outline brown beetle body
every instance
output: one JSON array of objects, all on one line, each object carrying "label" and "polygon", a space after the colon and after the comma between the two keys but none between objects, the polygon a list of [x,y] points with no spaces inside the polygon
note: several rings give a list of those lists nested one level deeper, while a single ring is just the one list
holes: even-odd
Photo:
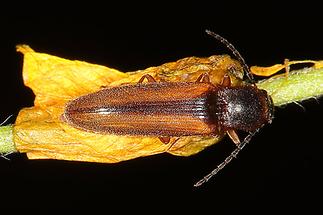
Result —
[{"label": "brown beetle body", "polygon": [[[273,115],[273,103],[266,91],[260,90],[253,84],[245,84],[241,86],[231,86],[230,74],[235,74],[234,67],[230,67],[224,76],[221,85],[212,84],[207,73],[200,75],[196,82],[161,82],[157,83],[151,75],[147,74],[140,79],[138,84],[113,87],[104,89],[97,92],[79,97],[67,103],[61,119],[70,125],[89,132],[95,132],[105,134],[128,135],[157,136],[163,143],[169,143],[170,137],[193,136],[218,136],[227,133],[237,147],[220,165],[193,186],[199,186],[207,181],[231,161],[250,140],[253,135],[264,125],[271,122]],[[228,47],[240,62],[247,77],[252,81],[252,74],[239,52],[224,38],[210,31],[205,31]],[[241,130],[250,133],[241,142],[235,130]],[[144,79],[148,79],[148,83],[142,83]],[[177,141],[175,140],[171,146]]]},{"label": "brown beetle body", "polygon": [[104,89],[95,93],[80,97],[70,102],[66,107],[64,118],[71,124],[76,127],[93,132],[124,135],[173,136],[202,135],[207,135],[216,132],[216,127],[211,122],[209,111],[207,105],[209,96],[214,89],[213,85],[205,83],[183,83],[166,82],[160,83],[155,82],[117,87]]},{"label": "brown beetle body", "polygon": [[266,92],[258,89],[254,86],[245,86],[239,87],[215,85],[203,82],[150,82],[116,87],[104,89],[97,92],[80,97],[68,103],[63,114],[64,121],[75,127],[88,131],[106,134],[131,135],[158,136],[174,137],[200,135],[217,135],[222,134],[230,129],[235,129],[247,131],[253,131],[271,120],[271,105]]}]

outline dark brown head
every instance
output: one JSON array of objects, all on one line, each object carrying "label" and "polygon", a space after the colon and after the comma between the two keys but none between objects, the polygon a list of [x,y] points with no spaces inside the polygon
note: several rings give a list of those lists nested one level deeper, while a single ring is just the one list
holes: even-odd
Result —
[{"label": "dark brown head", "polygon": [[217,104],[218,112],[217,117],[219,121],[221,128],[225,130],[230,129],[240,130],[248,132],[252,132],[266,124],[271,123],[273,116],[273,105],[271,97],[267,93],[266,91],[258,89],[257,87],[250,85],[245,86],[233,87],[226,87],[220,88],[217,94]]}]

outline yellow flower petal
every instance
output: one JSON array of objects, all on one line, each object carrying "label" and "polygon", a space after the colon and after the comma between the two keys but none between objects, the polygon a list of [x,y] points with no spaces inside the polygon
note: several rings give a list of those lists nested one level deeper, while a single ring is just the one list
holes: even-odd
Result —
[{"label": "yellow flower petal", "polygon": [[61,58],[42,53],[35,52],[28,46],[22,45],[17,47],[17,51],[24,53],[23,78],[25,85],[31,88],[36,95],[35,106],[48,106],[58,103],[64,103],[72,98],[80,96],[80,95],[99,90],[103,86],[120,79],[127,77],[128,75],[113,69],[102,66],[74,60],[74,61]]},{"label": "yellow flower petal", "polygon": [[[198,136],[173,138],[169,144],[165,145],[156,137],[105,135],[82,131],[72,127],[61,120],[60,117],[64,110],[65,104],[70,100],[82,95],[97,91],[107,86],[117,86],[123,84],[132,84],[138,82],[142,75],[149,73],[158,81],[195,81],[201,73],[208,72],[212,83],[217,84],[221,82],[224,74],[228,72],[228,68],[234,67],[236,72],[232,77],[234,84],[239,84],[243,73],[240,65],[227,55],[215,56],[204,58],[190,57],[156,67],[152,67],[134,72],[125,73],[106,67],[79,61],[74,61],[61,58],[42,53],[35,52],[26,45],[16,47],[18,51],[24,54],[23,76],[25,85],[31,88],[36,95],[35,106],[21,110],[16,120],[14,128],[14,141],[18,151],[25,152],[30,159],[57,159],[112,163],[164,152],[168,152],[175,155],[186,156],[194,154],[219,141],[222,137],[208,137]],[[175,144],[171,145],[174,140],[177,140]]]}]

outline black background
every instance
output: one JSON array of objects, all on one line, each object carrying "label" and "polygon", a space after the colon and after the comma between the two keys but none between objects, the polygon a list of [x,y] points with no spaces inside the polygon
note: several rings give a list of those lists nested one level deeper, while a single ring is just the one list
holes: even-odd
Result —
[{"label": "black background", "polygon": [[[104,164],[50,160],[28,160],[24,154],[9,155],[10,161],[0,158],[0,184],[1,208],[13,210],[23,208],[27,211],[34,209],[43,214],[55,211],[60,213],[67,208],[73,211],[89,209],[90,211],[104,209],[105,214],[116,208],[119,212],[157,212],[170,213],[175,211],[184,213],[191,212],[201,213],[208,211],[220,214],[224,212],[248,213],[307,212],[314,211],[320,208],[322,189],[322,135],[321,122],[323,113],[322,99],[301,102],[305,110],[295,104],[276,109],[275,118],[272,124],[267,126],[255,137],[238,158],[208,183],[197,189],[191,185],[215,167],[234,147],[228,138],[194,156],[188,157],[180,157],[164,154],[136,159],[116,164]],[[296,59],[323,59],[323,43],[322,16],[319,10],[320,6],[309,2],[290,5],[260,3],[207,3],[201,1],[189,3],[128,3],[99,5],[95,3],[67,5],[48,5],[41,8],[36,6],[18,5],[3,12],[1,16],[0,56],[1,68],[0,101],[0,120],[4,120],[10,114],[16,115],[20,109],[33,104],[33,93],[23,85],[21,74],[22,68],[22,56],[15,52],[15,45],[22,43],[28,44],[35,50],[70,59],[76,59],[104,65],[124,71],[132,71],[158,65],[189,56],[209,56],[215,54],[229,53],[222,45],[205,34],[204,29],[210,29],[220,34],[232,42],[245,58],[249,65],[270,65],[283,62],[283,58]]]}]

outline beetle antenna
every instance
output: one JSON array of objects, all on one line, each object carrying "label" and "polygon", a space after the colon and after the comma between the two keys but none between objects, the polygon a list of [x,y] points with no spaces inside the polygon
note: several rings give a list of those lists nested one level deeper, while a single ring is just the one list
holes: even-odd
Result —
[{"label": "beetle antenna", "polygon": [[12,114],[8,116],[4,121],[0,123],[0,126],[4,125],[5,123],[9,121],[9,119],[13,117],[13,114]]},{"label": "beetle antenna", "polygon": [[251,138],[261,129],[259,128],[253,132],[248,134],[240,144],[239,143],[235,150],[232,151],[230,155],[226,157],[224,161],[221,163],[213,170],[196,183],[195,182],[194,187],[198,187],[205,183],[209,180],[214,176],[228,164],[234,159],[232,158],[236,158],[240,151],[244,148],[246,144],[250,142]]},{"label": "beetle antenna", "polygon": [[249,68],[244,59],[237,49],[226,39],[219,35],[209,30],[206,30],[206,33],[222,43],[223,44],[230,50],[240,63],[242,66],[244,72],[251,83],[255,82],[254,81],[254,79],[252,73],[251,73]]}]

